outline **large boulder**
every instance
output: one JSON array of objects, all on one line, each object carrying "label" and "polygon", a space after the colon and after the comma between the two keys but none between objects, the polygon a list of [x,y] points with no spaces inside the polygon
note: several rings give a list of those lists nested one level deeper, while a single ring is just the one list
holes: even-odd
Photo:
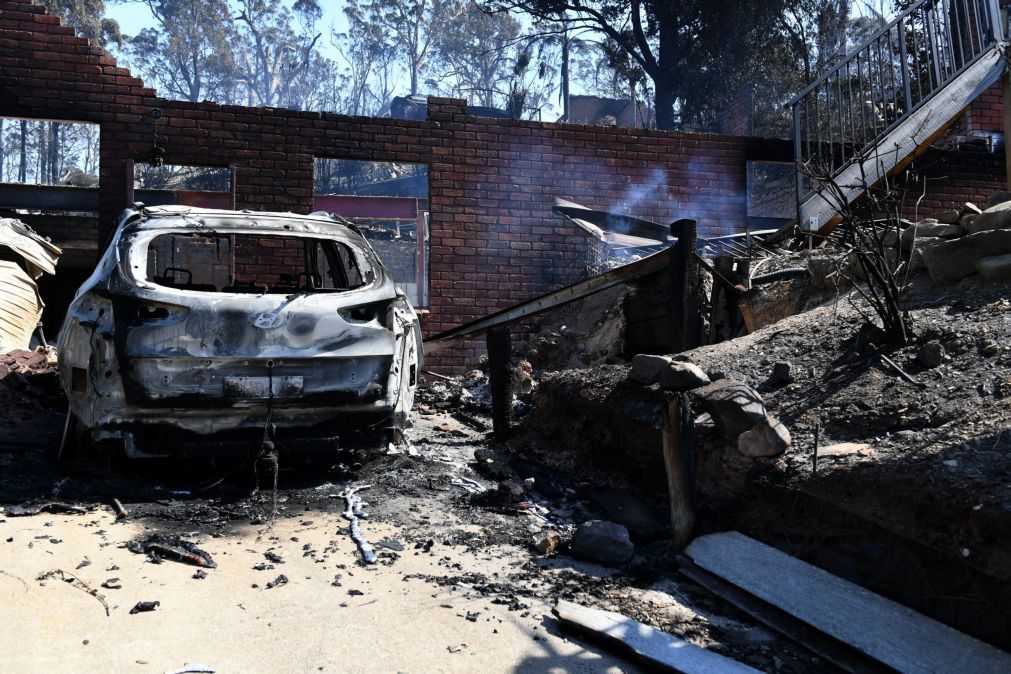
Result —
[{"label": "large boulder", "polygon": [[967,227],[968,233],[974,233],[997,229],[1006,229],[1011,228],[1011,201],[1005,201],[989,207],[970,222]]},{"label": "large boulder", "polygon": [[932,214],[933,219],[936,219],[939,223],[948,224],[957,223],[961,214],[958,210],[950,209]]},{"label": "large boulder", "polygon": [[999,204],[1011,201],[1011,192],[1005,191],[997,191],[990,196],[987,202],[987,208],[989,208]]},{"label": "large boulder", "polygon": [[629,379],[635,382],[645,385],[650,385],[656,383],[660,380],[661,376],[669,367],[673,361],[671,357],[667,356],[647,354],[639,354],[634,356],[631,362],[631,369],[629,373]]},{"label": "large boulder", "polygon": [[991,280],[1005,280],[1011,278],[1011,255],[1000,255],[982,258],[976,261],[975,266],[977,271],[984,277]]},{"label": "large boulder", "polygon": [[752,429],[757,423],[766,417],[766,409],[761,395],[745,383],[730,379],[720,379],[696,391],[704,408],[712,417],[717,428],[725,439],[734,443],[741,434]]},{"label": "large boulder", "polygon": [[908,247],[915,238],[927,237],[948,238],[958,237],[964,233],[961,227],[956,224],[946,224],[935,222],[929,222],[925,221],[906,228],[901,235],[901,241],[904,246]]},{"label": "large boulder", "polygon": [[931,278],[936,283],[947,283],[959,280],[976,272],[976,263],[980,258],[1011,254],[1011,230],[996,229],[977,233],[948,241],[942,241],[930,247],[921,250],[922,258],[926,265]]},{"label": "large boulder", "polygon": [[922,251],[945,241],[935,237],[928,237],[926,238],[918,238],[914,241],[910,250],[909,267],[910,271],[922,269],[926,269],[926,264],[922,256]]},{"label": "large boulder", "polygon": [[573,556],[579,559],[606,564],[620,564],[628,561],[633,556],[635,548],[629,536],[628,530],[622,525],[612,522],[597,520],[593,520],[580,525],[576,530],[570,545],[570,550]]},{"label": "large boulder", "polygon": [[786,426],[773,417],[767,415],[750,430],[740,434],[737,439],[736,447],[738,452],[744,456],[750,458],[774,457],[783,454],[792,444],[792,439]]},{"label": "large boulder", "polygon": [[710,380],[706,373],[697,366],[691,363],[678,361],[670,362],[669,367],[662,372],[660,378],[660,385],[664,390],[683,391],[691,390],[709,384]]}]

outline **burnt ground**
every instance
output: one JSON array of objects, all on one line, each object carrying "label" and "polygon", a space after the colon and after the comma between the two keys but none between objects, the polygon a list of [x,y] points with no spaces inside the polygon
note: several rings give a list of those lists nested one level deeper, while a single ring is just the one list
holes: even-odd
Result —
[{"label": "burnt ground", "polygon": [[[398,585],[433,598],[424,613],[447,643],[478,626],[504,651],[523,654],[497,668],[539,672],[545,664],[522,653],[525,644],[597,654],[600,648],[567,638],[549,614],[558,598],[614,610],[767,671],[831,671],[824,661],[774,634],[676,572],[676,556],[666,541],[664,475],[657,447],[660,391],[631,383],[609,347],[566,357],[573,343],[594,343],[595,330],[614,333],[614,318],[603,319],[547,326],[533,346],[538,367],[592,363],[593,367],[544,377],[539,390],[517,402],[518,437],[503,446],[490,443],[486,388],[479,373],[455,382],[435,382],[420,389],[408,445],[377,456],[337,455],[331,463],[301,466],[283,459],[276,494],[262,465],[257,478],[248,465],[203,461],[124,464],[100,453],[60,467],[51,458],[62,428],[65,405],[51,370],[32,353],[0,359],[0,503],[8,512],[0,521],[0,551],[0,572],[37,558],[43,538],[72,540],[74,532],[90,531],[111,548],[155,534],[182,535],[215,555],[219,567],[208,573],[240,580],[225,602],[197,606],[203,620],[232,619],[225,606],[254,606],[266,586],[284,574],[288,587],[271,586],[270,593],[304,591],[319,611],[335,605],[367,615],[368,608]],[[893,348],[862,324],[860,304],[844,298],[738,339],[682,354],[709,373],[742,379],[761,391],[769,411],[788,424],[794,446],[776,461],[733,461],[704,415],[696,426],[699,462],[711,483],[701,486],[699,532],[738,529],[1005,648],[1008,628],[1011,435],[1011,286],[970,282],[941,290],[918,278],[908,300],[917,336],[907,348]],[[635,556],[626,564],[604,566],[574,559],[565,546],[578,523],[614,517],[613,496],[641,511]],[[347,488],[360,488],[371,516],[360,523],[380,562],[365,573],[342,513]],[[11,510],[54,501],[84,507],[87,513],[11,517]],[[813,461],[815,426],[821,448],[841,442],[867,443],[867,451]],[[458,652],[441,648],[423,667],[468,671],[475,663],[443,659]],[[174,586],[140,555],[128,562],[166,592]],[[917,352],[930,341],[943,345],[943,362],[934,368],[918,363]],[[551,528],[561,533],[562,549],[542,556],[532,544]],[[771,366],[780,360],[792,363],[792,383],[770,383]],[[128,508],[131,533],[114,529],[113,497]],[[634,669],[627,661],[595,660],[585,670]],[[880,359],[884,353],[917,383],[908,383]],[[161,615],[186,621],[167,600]],[[30,590],[42,564],[22,578]],[[134,605],[112,605],[113,619]],[[27,521],[39,522],[31,537],[22,528]],[[263,618],[281,619],[262,603]],[[243,549],[241,560],[227,544]],[[508,634],[510,621],[523,629]]]},{"label": "burnt ground", "polygon": [[[915,334],[910,344],[898,349],[866,323],[866,305],[843,292],[836,300],[728,342],[699,348],[677,356],[701,366],[713,379],[727,377],[746,382],[761,392],[769,412],[784,422],[792,435],[793,446],[779,459],[747,461],[718,437],[707,414],[696,421],[700,532],[738,529],[1006,649],[1011,645],[1011,381],[1011,284],[987,282],[973,276],[957,285],[937,287],[923,274],[913,278],[906,300]],[[641,487],[659,508],[665,499],[658,423],[663,396],[656,386],[646,388],[627,380],[628,365],[601,365],[588,370],[542,375],[537,407],[523,435],[517,441],[518,451],[530,452],[589,481]],[[843,456],[821,456],[814,471],[815,430],[821,450],[840,443],[862,443],[868,447]],[[793,382],[771,382],[773,367],[776,362],[790,362]],[[940,365],[919,359],[920,350],[940,346]],[[891,358],[914,382],[907,381],[881,358]]]},{"label": "burnt ground", "polygon": [[[609,567],[573,559],[563,547],[577,523],[606,516],[592,497],[596,486],[528,458],[499,454],[486,438],[490,425],[480,386],[438,383],[420,390],[409,444],[371,458],[338,454],[332,463],[300,466],[282,461],[277,492],[261,466],[257,479],[246,465],[192,461],[185,464],[126,463],[98,453],[59,467],[51,457],[62,428],[64,405],[50,368],[8,366],[0,390],[6,401],[0,433],[0,504],[7,510],[0,523],[0,576],[7,576],[13,615],[34,622],[33,608],[91,601],[82,593],[30,599],[51,590],[58,554],[67,557],[59,571],[83,578],[109,603],[116,629],[138,630],[138,617],[128,616],[134,597],[97,586],[105,576],[120,575],[127,586],[149,588],[136,599],[163,601],[152,615],[165,622],[163,640],[172,644],[173,620],[212,630],[216,621],[247,620],[257,604],[298,591],[311,593],[311,604],[292,607],[307,616],[319,611],[360,610],[364,621],[372,607],[400,587],[438,603],[426,615],[446,644],[462,641],[467,630],[483,629],[487,639],[519,653],[492,670],[543,671],[550,667],[541,659],[523,654],[523,648],[553,649],[567,671],[636,670],[629,661],[599,659],[585,663],[579,653],[601,653],[598,647],[570,640],[550,616],[550,605],[561,598],[622,613],[768,671],[831,671],[822,660],[772,633],[677,574],[663,525],[639,543],[630,562]],[[206,571],[211,579],[235,579],[229,595],[204,598],[203,583],[175,570],[178,564],[126,553],[126,547],[154,536],[181,536],[214,556],[217,567]],[[96,638],[104,623],[87,620],[72,630],[83,630],[60,661],[63,668],[100,670],[117,661],[122,647]],[[359,489],[370,516],[359,524],[378,555],[378,564],[365,569],[342,516],[346,489]],[[477,664],[455,659],[463,646],[440,646],[434,659],[419,660],[407,669],[469,671]],[[552,555],[540,555],[532,545],[548,528],[562,533],[563,549]],[[269,624],[282,624],[283,608],[260,608]],[[15,645],[11,662],[42,665],[27,647],[18,661]],[[117,523],[110,504],[115,497],[130,513]],[[372,636],[392,644],[397,621]],[[201,661],[201,642],[194,640],[186,661]],[[471,633],[469,650],[492,648]],[[11,516],[43,505],[47,507],[36,515]],[[517,486],[532,476],[534,485],[523,492]],[[97,603],[78,608],[100,616]],[[506,629],[512,622],[524,629],[516,635]],[[301,661],[316,663],[311,647]],[[178,607],[184,600],[196,605],[187,612]],[[146,655],[136,663],[161,662]],[[662,509],[646,515],[664,520]],[[294,633],[278,637],[300,642]],[[85,512],[64,512],[68,505]]]}]

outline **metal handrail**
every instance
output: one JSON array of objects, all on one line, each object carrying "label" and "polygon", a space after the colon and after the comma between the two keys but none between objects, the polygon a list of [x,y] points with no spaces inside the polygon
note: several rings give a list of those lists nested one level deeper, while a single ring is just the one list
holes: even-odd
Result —
[{"label": "metal handrail", "polygon": [[860,44],[844,58],[813,82],[791,101],[794,129],[795,160],[797,165],[798,219],[803,192],[803,168],[807,167],[819,175],[835,177],[897,125],[1005,38],[997,0],[920,0]]}]

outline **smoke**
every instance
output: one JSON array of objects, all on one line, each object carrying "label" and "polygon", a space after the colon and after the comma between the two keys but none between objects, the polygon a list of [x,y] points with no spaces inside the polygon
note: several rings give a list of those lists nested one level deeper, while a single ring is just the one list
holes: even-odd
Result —
[{"label": "smoke", "polygon": [[627,187],[623,196],[607,209],[613,212],[649,219],[649,215],[643,215],[643,211],[650,212],[654,208],[644,208],[645,203],[670,200],[669,187],[669,179],[665,170],[658,168],[652,168],[645,183],[632,184]]}]

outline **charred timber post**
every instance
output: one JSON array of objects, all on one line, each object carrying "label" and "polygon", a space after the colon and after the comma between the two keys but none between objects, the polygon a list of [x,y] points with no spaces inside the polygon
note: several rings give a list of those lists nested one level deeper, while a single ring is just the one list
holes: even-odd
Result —
[{"label": "charred timber post", "polygon": [[682,219],[670,224],[671,234],[678,239],[673,248],[669,268],[669,276],[671,305],[670,312],[670,353],[678,353],[699,346],[701,342],[701,318],[697,292],[698,266],[695,257],[697,246],[697,222],[691,219]]},{"label": "charred timber post", "polygon": [[486,336],[490,385],[492,400],[492,410],[494,438],[498,443],[507,440],[510,432],[510,425],[512,397],[511,376],[511,334],[509,328],[503,327],[496,327],[488,330]]},{"label": "charred timber post", "polygon": [[672,532],[672,541],[675,552],[679,552],[690,542],[695,521],[694,447],[693,442],[694,418],[691,407],[691,400],[686,393],[674,393],[672,398],[665,402],[663,412],[662,443],[668,483]]}]

